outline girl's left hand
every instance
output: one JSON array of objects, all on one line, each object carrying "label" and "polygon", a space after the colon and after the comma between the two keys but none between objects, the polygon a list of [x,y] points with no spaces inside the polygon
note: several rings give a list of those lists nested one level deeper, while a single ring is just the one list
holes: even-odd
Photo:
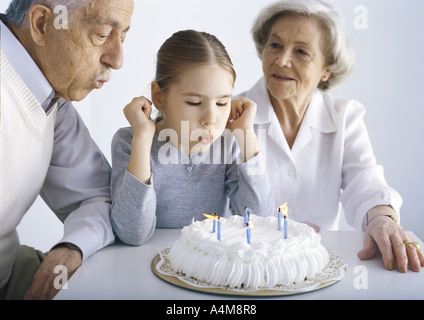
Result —
[{"label": "girl's left hand", "polygon": [[230,113],[227,125],[227,128],[233,131],[236,129],[243,129],[241,130],[249,129],[253,129],[254,120],[256,115],[257,106],[255,102],[247,98],[241,98],[232,100]]}]

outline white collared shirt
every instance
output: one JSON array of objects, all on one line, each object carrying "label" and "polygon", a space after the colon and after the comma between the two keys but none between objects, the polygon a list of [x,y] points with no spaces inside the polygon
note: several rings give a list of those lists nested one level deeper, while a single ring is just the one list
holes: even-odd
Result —
[{"label": "white collared shirt", "polygon": [[270,101],[264,78],[261,78],[250,90],[240,95],[255,101],[258,106],[255,122],[255,130],[258,136],[260,150],[266,155],[266,169],[270,180],[275,190],[276,207],[286,202],[288,203],[290,217],[296,220],[315,223],[325,230],[336,230],[339,223],[341,204],[346,215],[346,221],[357,229],[361,229],[363,218],[367,211],[378,205],[390,205],[399,213],[402,200],[399,194],[387,185],[381,165],[377,165],[364,121],[365,108],[357,101],[333,100],[330,95],[316,91],[311,100],[293,145],[290,150]]}]

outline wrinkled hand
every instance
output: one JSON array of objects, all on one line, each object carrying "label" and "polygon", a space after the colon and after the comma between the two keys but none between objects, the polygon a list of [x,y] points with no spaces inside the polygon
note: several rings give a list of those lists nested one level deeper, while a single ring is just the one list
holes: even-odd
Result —
[{"label": "wrinkled hand", "polygon": [[156,129],[154,121],[150,117],[152,112],[151,101],[144,97],[138,97],[131,100],[133,101],[124,107],[124,113],[133,130],[135,136],[139,133],[148,135],[153,137],[154,133]]},{"label": "wrinkled hand", "polygon": [[371,220],[366,230],[363,249],[356,254],[362,260],[372,259],[378,248],[381,253],[384,265],[387,270],[393,270],[396,264],[399,271],[404,273],[408,271],[408,266],[412,271],[419,272],[424,265],[424,258],[421,248],[419,251],[413,244],[405,244],[405,242],[411,242],[413,241],[402,229],[398,224],[388,217],[380,214]]},{"label": "wrinkled hand", "polygon": [[62,282],[60,287],[55,281],[55,278],[60,275],[54,271],[56,266],[62,266],[66,267],[68,278],[70,278],[80,266],[82,262],[82,253],[78,250],[72,250],[66,246],[60,245],[51,250],[44,260],[34,277],[33,283],[26,293],[24,297],[25,300],[52,300],[64,284]]}]

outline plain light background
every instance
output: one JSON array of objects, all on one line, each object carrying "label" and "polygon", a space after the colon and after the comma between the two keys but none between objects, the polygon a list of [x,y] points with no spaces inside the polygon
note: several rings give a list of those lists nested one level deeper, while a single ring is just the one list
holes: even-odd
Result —
[{"label": "plain light background", "polygon": [[[386,179],[390,185],[400,192],[404,200],[401,212],[403,228],[414,232],[424,240],[424,225],[422,215],[421,201],[424,196],[424,149],[422,139],[424,135],[424,106],[422,100],[424,67],[423,58],[424,2],[420,0],[327,0],[342,12],[356,58],[355,68],[350,78],[332,92],[333,97],[359,100],[368,109],[365,119],[378,162],[384,166]],[[93,137],[110,161],[110,143],[113,135],[120,127],[129,126],[121,110],[136,96],[144,95],[150,97],[149,83],[153,80],[155,67],[155,56],[161,44],[177,30],[194,29],[214,34],[224,43],[232,59],[238,76],[234,92],[236,94],[248,89],[262,76],[261,63],[256,53],[250,32],[251,25],[261,9],[275,1],[271,0],[158,0],[152,1],[136,0],[131,29],[124,46],[125,61],[122,69],[114,72],[112,80],[101,90],[92,92],[83,102],[74,103],[91,132]],[[62,236],[62,224],[39,198],[18,227],[21,243],[30,245],[46,251]],[[0,11],[5,12],[9,1],[1,0]],[[342,221],[340,228],[346,230],[348,226]]]}]

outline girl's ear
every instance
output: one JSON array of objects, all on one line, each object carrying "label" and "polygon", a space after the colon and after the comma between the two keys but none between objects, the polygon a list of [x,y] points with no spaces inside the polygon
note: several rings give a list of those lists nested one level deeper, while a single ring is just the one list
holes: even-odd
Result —
[{"label": "girl's ear", "polygon": [[164,98],[163,92],[160,87],[157,81],[153,81],[151,85],[151,93],[152,101],[157,110],[162,110],[163,108],[163,96]]}]

